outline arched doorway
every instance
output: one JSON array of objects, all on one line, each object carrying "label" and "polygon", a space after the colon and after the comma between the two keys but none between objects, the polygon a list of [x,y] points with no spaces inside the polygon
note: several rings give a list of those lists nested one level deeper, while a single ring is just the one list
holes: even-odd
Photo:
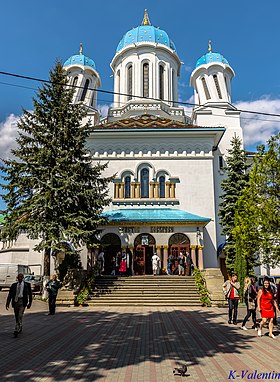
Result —
[{"label": "arched doorway", "polygon": [[[177,259],[181,251],[185,257],[187,252],[190,253],[190,241],[188,237],[185,234],[181,233],[174,233],[169,239],[168,245],[169,245],[168,255],[172,254],[173,255],[175,260],[174,262],[173,269],[172,268],[173,274],[179,273],[178,272],[178,263]],[[186,268],[186,273],[188,270],[186,266]]]},{"label": "arched doorway", "polygon": [[117,235],[113,233],[106,233],[101,239],[101,247],[103,248],[104,254],[104,274],[111,274],[112,270],[112,257],[116,257],[117,253],[122,251],[121,250],[121,241],[118,235]]},{"label": "arched doorway", "polygon": [[151,259],[155,250],[156,243],[154,237],[148,233],[144,233],[139,235],[135,238],[134,245],[134,271],[136,275],[152,274],[152,263]]}]

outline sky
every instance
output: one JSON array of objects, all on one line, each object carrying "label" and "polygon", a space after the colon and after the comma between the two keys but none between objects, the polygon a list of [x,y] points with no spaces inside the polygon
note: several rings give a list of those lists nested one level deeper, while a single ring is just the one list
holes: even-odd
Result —
[{"label": "sky", "polygon": [[[56,0],[41,1],[35,0],[2,1],[0,26],[1,44],[1,54],[0,71],[48,80],[49,72],[58,58],[63,62],[72,55],[79,53],[79,45],[82,41],[84,54],[93,59],[101,78],[103,90],[113,91],[113,80],[110,65],[115,53],[116,48],[124,33],[142,23],[144,8],[148,9],[151,24],[166,31],[175,44],[179,57],[183,63],[179,83],[179,99],[184,102],[192,101],[193,90],[189,85],[190,76],[198,58],[207,52],[208,40],[212,41],[213,52],[219,52],[228,60],[235,73],[235,77],[232,81],[232,101],[235,106],[241,109],[261,111],[269,113],[280,114],[280,77],[279,24],[280,4],[279,0],[271,0],[267,2],[260,0],[236,0],[230,3],[223,0],[201,0],[197,1],[181,0],[151,0],[133,2],[126,0],[111,1],[87,0],[74,1]],[[17,130],[17,121],[22,113],[22,108],[32,111],[32,100],[40,83],[0,74],[0,158],[9,157],[10,149],[14,147]],[[264,143],[273,134],[280,130],[280,118],[259,116],[241,113],[245,145],[246,150],[254,150],[257,144]],[[98,94],[98,107],[103,111],[112,103],[112,95]]]}]

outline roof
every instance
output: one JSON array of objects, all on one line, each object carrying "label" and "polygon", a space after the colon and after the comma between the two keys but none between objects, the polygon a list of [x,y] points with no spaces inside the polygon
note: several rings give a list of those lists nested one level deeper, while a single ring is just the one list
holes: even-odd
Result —
[{"label": "roof", "polygon": [[197,60],[196,64],[196,68],[204,64],[214,63],[217,62],[229,65],[228,61],[219,53],[215,53],[211,51],[209,52],[201,57],[201,58]]},{"label": "roof", "polygon": [[200,216],[181,210],[177,209],[165,208],[131,208],[129,209],[125,209],[111,210],[103,213],[102,216],[108,219],[109,223],[121,223],[125,222],[136,223],[147,222],[151,223],[155,222],[168,223],[207,223],[212,219],[205,217]]},{"label": "roof", "polygon": [[182,122],[176,121],[175,120],[162,118],[147,114],[142,115],[134,117],[101,124],[94,127],[94,130],[106,130],[129,129],[144,129],[142,128],[149,129],[208,129],[210,128],[214,130],[219,127],[203,127],[195,125],[190,124],[186,124]]}]

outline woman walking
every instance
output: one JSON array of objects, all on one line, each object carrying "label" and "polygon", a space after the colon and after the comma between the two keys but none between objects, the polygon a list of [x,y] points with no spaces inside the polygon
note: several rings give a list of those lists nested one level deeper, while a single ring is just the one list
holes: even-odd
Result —
[{"label": "woman walking", "polygon": [[274,306],[279,313],[279,310],[276,302],[274,298],[272,289],[268,277],[265,277],[264,280],[263,285],[263,289],[259,290],[257,299],[258,309],[259,310],[261,314],[262,320],[260,324],[260,328],[258,330],[258,336],[262,336],[262,329],[268,318],[269,326],[269,337],[274,339],[275,337],[273,333],[273,326],[274,310]]},{"label": "woman walking", "polygon": [[247,277],[245,278],[244,287],[244,298],[247,309],[247,313],[242,323],[241,329],[245,330],[249,330],[245,327],[246,323],[252,314],[253,325],[253,329],[257,330],[258,328],[256,317],[257,294],[257,291],[255,286],[255,282],[254,278]]}]

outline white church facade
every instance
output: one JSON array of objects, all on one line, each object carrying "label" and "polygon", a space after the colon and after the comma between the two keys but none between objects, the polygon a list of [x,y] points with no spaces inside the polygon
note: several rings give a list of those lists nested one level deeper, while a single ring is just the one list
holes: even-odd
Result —
[{"label": "white church facade", "polygon": [[[223,169],[231,139],[235,135],[243,139],[239,111],[231,104],[231,81],[235,73],[229,63],[220,53],[214,53],[209,43],[208,52],[198,59],[190,78],[190,83],[194,90],[194,106],[191,117],[187,116],[183,107],[178,105],[178,80],[180,76],[181,61],[175,46],[166,32],[152,25],[146,11],[141,25],[125,33],[118,45],[111,63],[114,80],[114,103],[103,120],[97,110],[97,90],[101,85],[101,79],[93,60],[84,55],[81,47],[79,54],[70,57],[64,64],[71,85],[77,86],[74,102],[83,102],[88,108],[88,116],[95,124],[87,143],[94,162],[108,163],[104,176],[116,175],[110,186],[111,204],[103,211],[109,223],[101,229],[99,238],[105,254],[105,268],[120,249],[128,253],[129,264],[132,274],[151,274],[151,257],[155,251],[161,259],[162,267],[166,269],[168,255],[189,252],[195,265],[202,269],[224,267],[224,260],[218,250],[225,240],[221,232],[218,215],[221,191],[221,182],[225,177]],[[35,261],[35,253],[25,240],[27,264]],[[90,262],[85,248],[82,252],[82,262],[85,269]]]}]

